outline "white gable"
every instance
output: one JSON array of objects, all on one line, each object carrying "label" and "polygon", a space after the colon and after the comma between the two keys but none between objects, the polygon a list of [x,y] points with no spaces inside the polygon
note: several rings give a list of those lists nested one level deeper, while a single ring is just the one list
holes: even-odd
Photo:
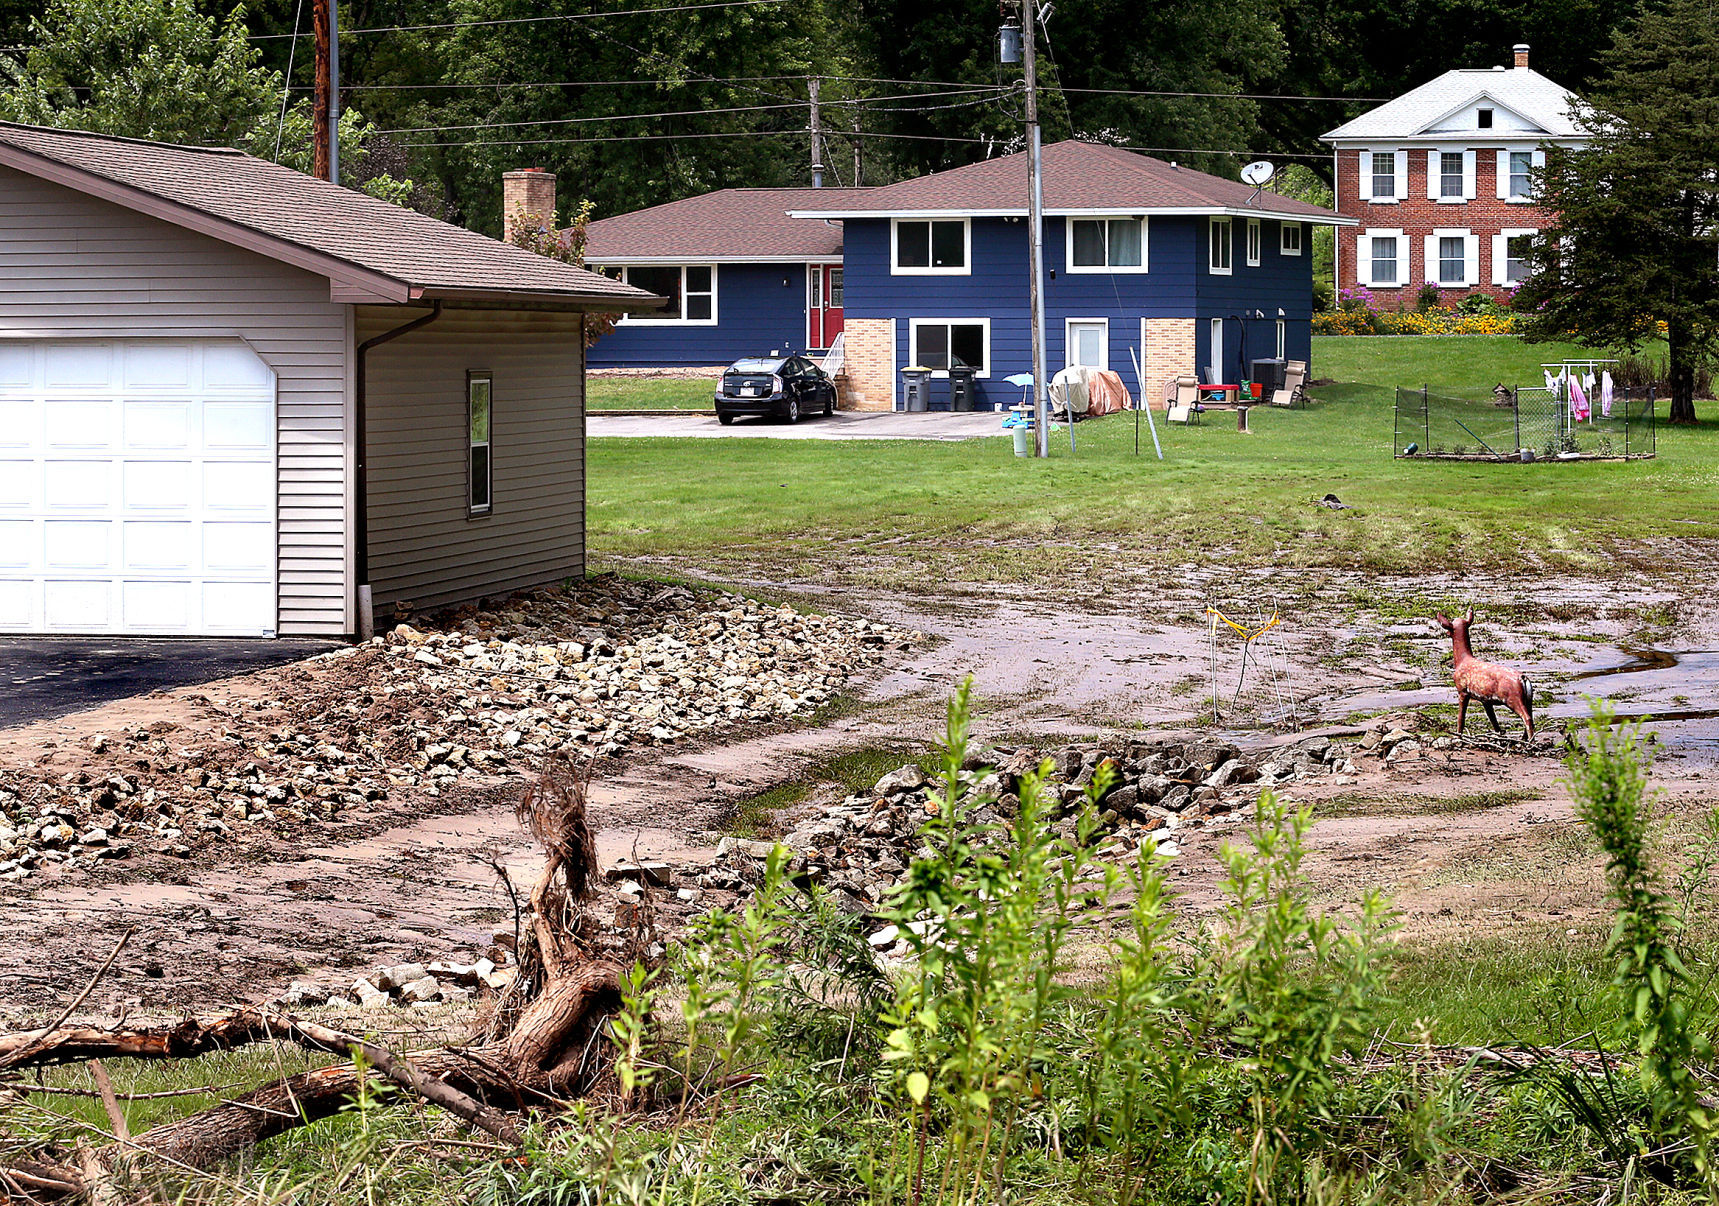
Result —
[{"label": "white gable", "polygon": [[1480,120],[1481,110],[1488,110],[1491,114],[1490,136],[1527,135],[1548,135],[1552,132],[1488,95],[1464,104],[1453,112],[1431,122],[1417,133],[1429,135],[1448,134],[1472,134],[1483,129]]}]

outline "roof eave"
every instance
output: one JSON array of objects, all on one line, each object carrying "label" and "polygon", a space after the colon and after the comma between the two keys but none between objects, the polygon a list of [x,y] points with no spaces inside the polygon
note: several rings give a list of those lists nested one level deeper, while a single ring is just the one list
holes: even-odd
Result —
[{"label": "roof eave", "polygon": [[552,290],[483,289],[456,287],[428,287],[414,291],[415,298],[427,301],[440,301],[455,308],[476,308],[534,309],[620,313],[632,313],[660,309],[668,299],[639,290],[629,290],[628,294],[585,294]]},{"label": "roof eave", "polygon": [[[1118,205],[1099,208],[1045,207],[1045,216],[1109,216],[1131,214],[1150,216],[1229,216],[1282,219],[1337,226],[1354,224],[1353,220],[1333,212],[1316,213],[1242,206],[1205,205],[1195,206],[1136,206]],[[1026,207],[1015,209],[974,210],[970,209],[900,210],[846,213],[843,217],[863,219],[1007,218],[1028,216]],[[806,215],[791,213],[795,217]]]},{"label": "roof eave", "polygon": [[789,264],[828,263],[840,261],[843,253],[839,249],[833,252],[802,252],[754,256],[736,255],[663,254],[647,255],[594,255],[587,253],[585,261],[588,266],[659,265]]},{"label": "roof eave", "polygon": [[332,291],[376,301],[399,303],[411,300],[413,290],[408,282],[225,219],[211,213],[0,140],[0,165],[25,173],[313,273],[329,278]]}]

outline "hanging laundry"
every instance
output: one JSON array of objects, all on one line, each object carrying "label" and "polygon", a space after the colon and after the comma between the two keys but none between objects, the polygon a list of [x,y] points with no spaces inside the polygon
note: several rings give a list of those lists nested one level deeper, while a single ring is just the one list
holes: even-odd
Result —
[{"label": "hanging laundry", "polygon": [[1614,399],[1614,381],[1608,369],[1601,373],[1600,393],[1601,401],[1601,411],[1603,416],[1609,417]]},{"label": "hanging laundry", "polygon": [[1573,375],[1570,382],[1570,408],[1571,418],[1576,422],[1584,422],[1589,421],[1591,414],[1591,407],[1586,393],[1583,389],[1580,379]]},{"label": "hanging laundry", "polygon": [[1547,390],[1553,393],[1557,393],[1559,381],[1557,375],[1548,369],[1544,370],[1545,384]]}]

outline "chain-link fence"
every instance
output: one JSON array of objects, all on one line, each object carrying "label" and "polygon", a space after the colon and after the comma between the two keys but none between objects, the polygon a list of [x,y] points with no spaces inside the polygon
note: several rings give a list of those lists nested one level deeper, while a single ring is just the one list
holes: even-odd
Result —
[{"label": "chain-link fence", "polygon": [[1436,393],[1427,388],[1395,390],[1394,456],[1497,460],[1652,457],[1656,452],[1655,399],[1651,388],[1617,389],[1609,406],[1571,402],[1565,385],[1552,389],[1541,387],[1498,388],[1488,399],[1478,400]]}]

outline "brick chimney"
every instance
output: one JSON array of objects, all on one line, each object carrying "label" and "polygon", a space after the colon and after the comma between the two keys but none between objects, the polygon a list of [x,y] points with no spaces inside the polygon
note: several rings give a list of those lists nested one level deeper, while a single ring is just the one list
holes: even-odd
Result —
[{"label": "brick chimney", "polygon": [[1530,48],[1528,44],[1516,44],[1513,49],[1514,57],[1514,68],[1520,70],[1527,70],[1529,66],[1529,56]]},{"label": "brick chimney", "polygon": [[556,206],[556,176],[542,168],[535,167],[504,172],[503,177],[503,239],[511,242],[515,223],[521,215],[530,215],[544,222],[552,221]]}]

